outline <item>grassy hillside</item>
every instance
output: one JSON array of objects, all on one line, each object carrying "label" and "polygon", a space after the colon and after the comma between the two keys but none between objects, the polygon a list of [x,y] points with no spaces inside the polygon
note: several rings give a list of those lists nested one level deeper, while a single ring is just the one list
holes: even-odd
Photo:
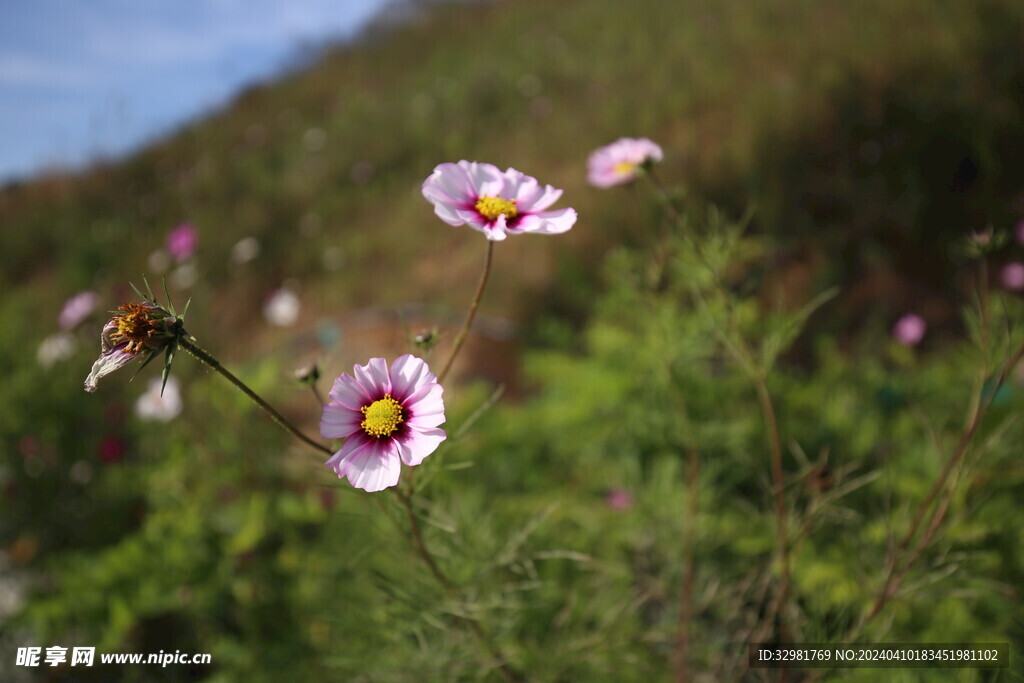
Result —
[{"label": "grassy hillside", "polygon": [[[1024,5],[1010,0],[704,1],[512,0],[480,3],[410,2],[298,73],[249,89],[228,106],[125,159],[0,189],[0,368],[4,573],[30,590],[1,644],[91,643],[115,651],[183,650],[214,653],[215,667],[173,673],[220,680],[328,677],[366,681],[498,679],[498,667],[465,626],[466,618],[484,623],[507,658],[536,680],[662,680],[678,667],[677,621],[687,554],[697,553],[691,662],[711,680],[747,677],[731,647],[759,631],[804,642],[840,640],[867,602],[909,511],[924,499],[970,409],[967,388],[999,393],[985,444],[959,469],[940,546],[911,582],[925,598],[905,598],[868,637],[885,642],[986,638],[1020,647],[1019,590],[1024,573],[1019,516],[1020,385],[989,383],[1003,347],[975,354],[967,342],[1003,334],[991,319],[962,323],[959,310],[976,301],[974,264],[955,249],[974,230],[1010,230],[1024,210]],[[393,499],[353,491],[189,357],[174,363],[186,395],[184,414],[165,426],[142,422],[132,412],[151,370],[129,384],[120,372],[87,396],[80,386],[98,349],[101,313],[77,333],[72,355],[44,368],[33,357],[70,294],[95,289],[105,311],[133,297],[126,283],[166,276],[176,304],[192,297],[188,331],[311,434],[320,414],[310,392],[289,380],[296,366],[317,359],[327,380],[374,355],[392,358],[406,349],[406,332],[441,327],[443,359],[476,281],[486,245],[477,233],[440,223],[419,188],[436,164],[461,158],[515,167],[559,188],[581,219],[565,237],[517,237],[499,245],[478,328],[446,393],[451,429],[476,421],[423,476],[433,488],[417,509],[460,595],[436,587],[406,543],[404,513]],[[792,515],[807,526],[794,562],[790,612],[766,620],[776,548],[764,430],[757,395],[717,339],[715,298],[709,318],[689,299],[694,291],[736,298],[739,332],[760,345],[783,316],[835,285],[839,296],[814,316],[768,384],[778,403]],[[666,150],[658,174],[702,241],[727,243],[708,206],[733,219],[752,209],[750,224],[713,290],[666,218],[663,203],[639,186],[600,191],[585,184],[589,151],[622,136],[650,136]],[[200,244],[185,273],[160,254],[168,230],[185,221],[197,226]],[[930,331],[918,353],[891,345],[889,326],[908,309],[924,315]],[[298,293],[303,307],[294,327],[267,325],[263,303],[283,283]],[[812,473],[831,452],[828,482],[851,497],[818,518]],[[688,487],[688,452],[703,453],[700,494]],[[991,277],[1022,248],[1010,242],[987,260]],[[497,382],[510,386],[503,403],[475,419]],[[605,493],[624,487],[634,500],[627,512],[606,503]],[[699,498],[702,530],[694,536],[683,512]],[[253,260],[238,259],[237,244],[251,236],[261,247]],[[1019,322],[1019,297],[1008,294],[1002,311]]]}]

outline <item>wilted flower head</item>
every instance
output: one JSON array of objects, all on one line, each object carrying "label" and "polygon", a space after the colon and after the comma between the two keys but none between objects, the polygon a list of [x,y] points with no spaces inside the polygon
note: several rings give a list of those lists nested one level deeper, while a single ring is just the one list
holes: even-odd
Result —
[{"label": "wilted flower head", "polygon": [[378,491],[398,484],[402,461],[409,466],[419,465],[447,436],[439,427],[445,420],[441,386],[422,359],[406,354],[395,360],[389,369],[384,358],[373,358],[364,366],[354,366],[353,375],[345,373],[338,377],[329,395],[330,401],[324,408],[320,429],[325,438],[346,438],[344,445],[325,464],[356,487],[368,491]]},{"label": "wilted flower head", "polygon": [[98,380],[122,367],[145,352],[149,354],[147,362],[165,349],[168,355],[164,378],[179,337],[185,334],[180,319],[161,307],[147,301],[143,303],[128,303],[123,305],[104,326],[101,335],[101,352],[85,381],[85,390],[92,393],[96,390]]},{"label": "wilted flower head", "polygon": [[647,138],[622,138],[596,150],[588,158],[588,181],[593,185],[600,188],[607,188],[615,185],[627,183],[635,179],[639,174],[640,170],[662,160],[663,156],[662,148]]},{"label": "wilted flower head", "polygon": [[923,338],[927,329],[926,323],[922,317],[913,313],[908,313],[899,318],[894,325],[892,330],[892,334],[896,341],[906,346],[916,346]]},{"label": "wilted flower head", "polygon": [[89,316],[96,308],[99,298],[96,292],[90,291],[83,291],[69,298],[64,305],[59,315],[58,320],[60,327],[65,330],[70,330],[75,328]]},{"label": "wilted flower head", "polygon": [[198,244],[198,231],[194,226],[188,223],[184,223],[171,230],[168,234],[166,244],[168,251],[176,261],[182,261],[188,259],[195,251]]},{"label": "wilted flower head", "polygon": [[300,301],[296,293],[287,287],[282,287],[271,294],[264,306],[264,316],[273,325],[285,327],[293,325],[298,319],[301,306]]},{"label": "wilted flower head", "polygon": [[1024,263],[1018,262],[1012,262],[1005,265],[1000,272],[1000,278],[1002,286],[1006,289],[1012,291],[1020,291],[1024,290]]},{"label": "wilted flower head", "polygon": [[164,422],[168,422],[177,416],[182,411],[182,401],[178,381],[173,377],[169,377],[165,386],[159,378],[150,380],[147,391],[140,396],[136,404],[136,412],[141,419]]},{"label": "wilted flower head", "polygon": [[438,165],[422,185],[422,193],[427,200],[434,204],[436,215],[450,225],[456,226],[465,224],[484,233],[488,239],[495,241],[504,240],[507,235],[524,233],[557,234],[569,231],[578,217],[573,208],[546,210],[561,197],[562,191],[549,185],[541,186],[536,179],[511,168],[503,172],[494,165],[463,160],[456,163],[445,163]]}]

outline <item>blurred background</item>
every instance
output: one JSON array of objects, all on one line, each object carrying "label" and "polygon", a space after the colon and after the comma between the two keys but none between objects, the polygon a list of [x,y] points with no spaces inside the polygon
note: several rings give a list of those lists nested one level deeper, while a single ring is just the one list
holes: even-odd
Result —
[{"label": "blurred background", "polygon": [[[756,588],[770,571],[773,535],[764,439],[755,397],[734,372],[720,367],[674,382],[663,371],[720,353],[678,291],[639,292],[635,276],[662,235],[662,204],[642,185],[600,191],[585,184],[588,153],[622,136],[649,136],[666,151],[658,174],[682,207],[715,207],[736,221],[749,210],[753,255],[730,272],[738,292],[765,310],[788,310],[835,286],[839,295],[809,319],[774,378],[795,502],[810,494],[797,453],[831,458],[827,471],[872,478],[810,533],[794,572],[794,599],[803,642],[835,640],[869,599],[900,516],[925,495],[963,421],[974,372],[961,310],[975,300],[973,267],[956,247],[974,232],[992,229],[1009,237],[987,260],[990,282],[1015,314],[1024,277],[1024,5],[1013,0],[715,1],[684,0],[436,1],[134,3],[105,0],[93,3],[5,3],[0,9],[0,433],[0,679],[210,679],[455,680],[497,676],[453,614],[479,617],[518,665],[538,680],[657,680],[670,677],[684,551],[696,554],[694,670],[710,681],[754,676],[734,666],[736,646],[763,605]],[[200,364],[180,356],[163,400],[154,394],[155,369],[114,374],[91,396],[82,390],[107,312],[133,297],[128,282],[164,280],[177,307],[192,298],[187,327],[199,342],[307,432],[316,434],[320,406],[294,370],[317,362],[323,389],[355,364],[406,352],[408,335],[439,328],[443,353],[474,289],[486,245],[478,233],[440,223],[419,188],[436,164],[461,158],[512,166],[560,188],[581,219],[565,237],[520,237],[500,244],[478,324],[445,393],[451,434],[473,421],[430,462],[429,540],[469,598],[458,604],[431,582],[409,549],[393,499],[352,490]],[[1020,586],[1024,584],[1019,413],[1024,401],[1019,376],[1002,388],[987,449],[965,471],[944,532],[908,595],[870,636],[883,642],[1005,641],[1021,652]],[[211,652],[212,667],[24,670],[13,665],[16,647],[60,645],[126,652]],[[695,442],[702,450],[699,532],[684,545],[685,448]],[[672,396],[682,386],[698,426],[680,425]],[[925,323],[912,343],[893,332],[906,313]],[[497,407],[477,412],[499,386],[505,391]],[[955,680],[998,680],[962,671]]]}]

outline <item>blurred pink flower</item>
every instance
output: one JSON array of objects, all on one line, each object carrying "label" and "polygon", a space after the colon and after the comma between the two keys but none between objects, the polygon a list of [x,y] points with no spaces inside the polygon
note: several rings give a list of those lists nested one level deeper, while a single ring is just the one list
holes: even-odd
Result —
[{"label": "blurred pink flower", "polygon": [[510,234],[534,233],[541,234],[559,234],[568,231],[578,218],[573,208],[546,210],[562,196],[562,191],[549,185],[542,187],[536,179],[511,168],[503,172],[494,165],[463,160],[456,163],[445,163],[438,165],[422,185],[422,193],[427,200],[434,204],[436,215],[450,225],[456,226],[465,224],[484,233],[489,240],[500,241]]},{"label": "blurred pink flower", "polygon": [[632,181],[639,175],[640,169],[649,164],[660,162],[663,157],[662,148],[647,138],[623,138],[596,150],[588,158],[588,181],[593,185],[600,188],[606,188]]},{"label": "blurred pink flower", "polygon": [[1016,229],[1016,235],[1018,242],[1022,245],[1024,245],[1024,218],[1017,223]]},{"label": "blurred pink flower", "polygon": [[345,444],[325,464],[334,469],[339,478],[347,478],[354,487],[370,491],[378,491],[398,484],[402,461],[409,466],[419,465],[446,437],[446,432],[438,427],[445,421],[442,387],[423,360],[407,354],[395,360],[389,369],[384,358],[372,358],[366,366],[354,366],[354,377],[344,373],[336,379],[321,419],[320,432],[325,438],[346,438]]},{"label": "blurred pink flower", "polygon": [[899,318],[894,325],[892,330],[892,334],[896,341],[906,346],[916,346],[923,338],[927,329],[927,325],[924,319],[919,315],[912,313],[908,313]]},{"label": "blurred pink flower", "polygon": [[607,493],[605,497],[606,504],[613,509],[618,510],[625,510],[631,508],[633,504],[633,496],[628,490],[621,488],[614,488]]},{"label": "blurred pink flower", "polygon": [[1000,272],[1000,280],[1003,287],[1008,290],[1013,291],[1019,291],[1024,290],[1024,263],[1018,262],[1012,262],[1005,265]]},{"label": "blurred pink flower", "polygon": [[76,327],[88,317],[95,309],[99,300],[99,296],[94,291],[83,291],[69,298],[64,305],[59,315],[58,320],[60,327],[65,330],[70,330]]},{"label": "blurred pink flower", "polygon": [[192,256],[195,251],[198,244],[198,231],[194,226],[188,223],[184,223],[171,230],[168,234],[166,242],[167,250],[176,261],[183,261]]}]

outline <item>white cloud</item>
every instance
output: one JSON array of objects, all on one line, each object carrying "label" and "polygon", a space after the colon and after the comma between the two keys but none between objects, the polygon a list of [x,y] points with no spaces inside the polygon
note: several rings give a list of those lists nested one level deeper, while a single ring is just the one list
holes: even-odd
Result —
[{"label": "white cloud", "polygon": [[85,87],[94,83],[95,72],[85,67],[61,62],[39,56],[31,56],[14,53],[0,54],[0,85],[22,85],[64,87]]}]

